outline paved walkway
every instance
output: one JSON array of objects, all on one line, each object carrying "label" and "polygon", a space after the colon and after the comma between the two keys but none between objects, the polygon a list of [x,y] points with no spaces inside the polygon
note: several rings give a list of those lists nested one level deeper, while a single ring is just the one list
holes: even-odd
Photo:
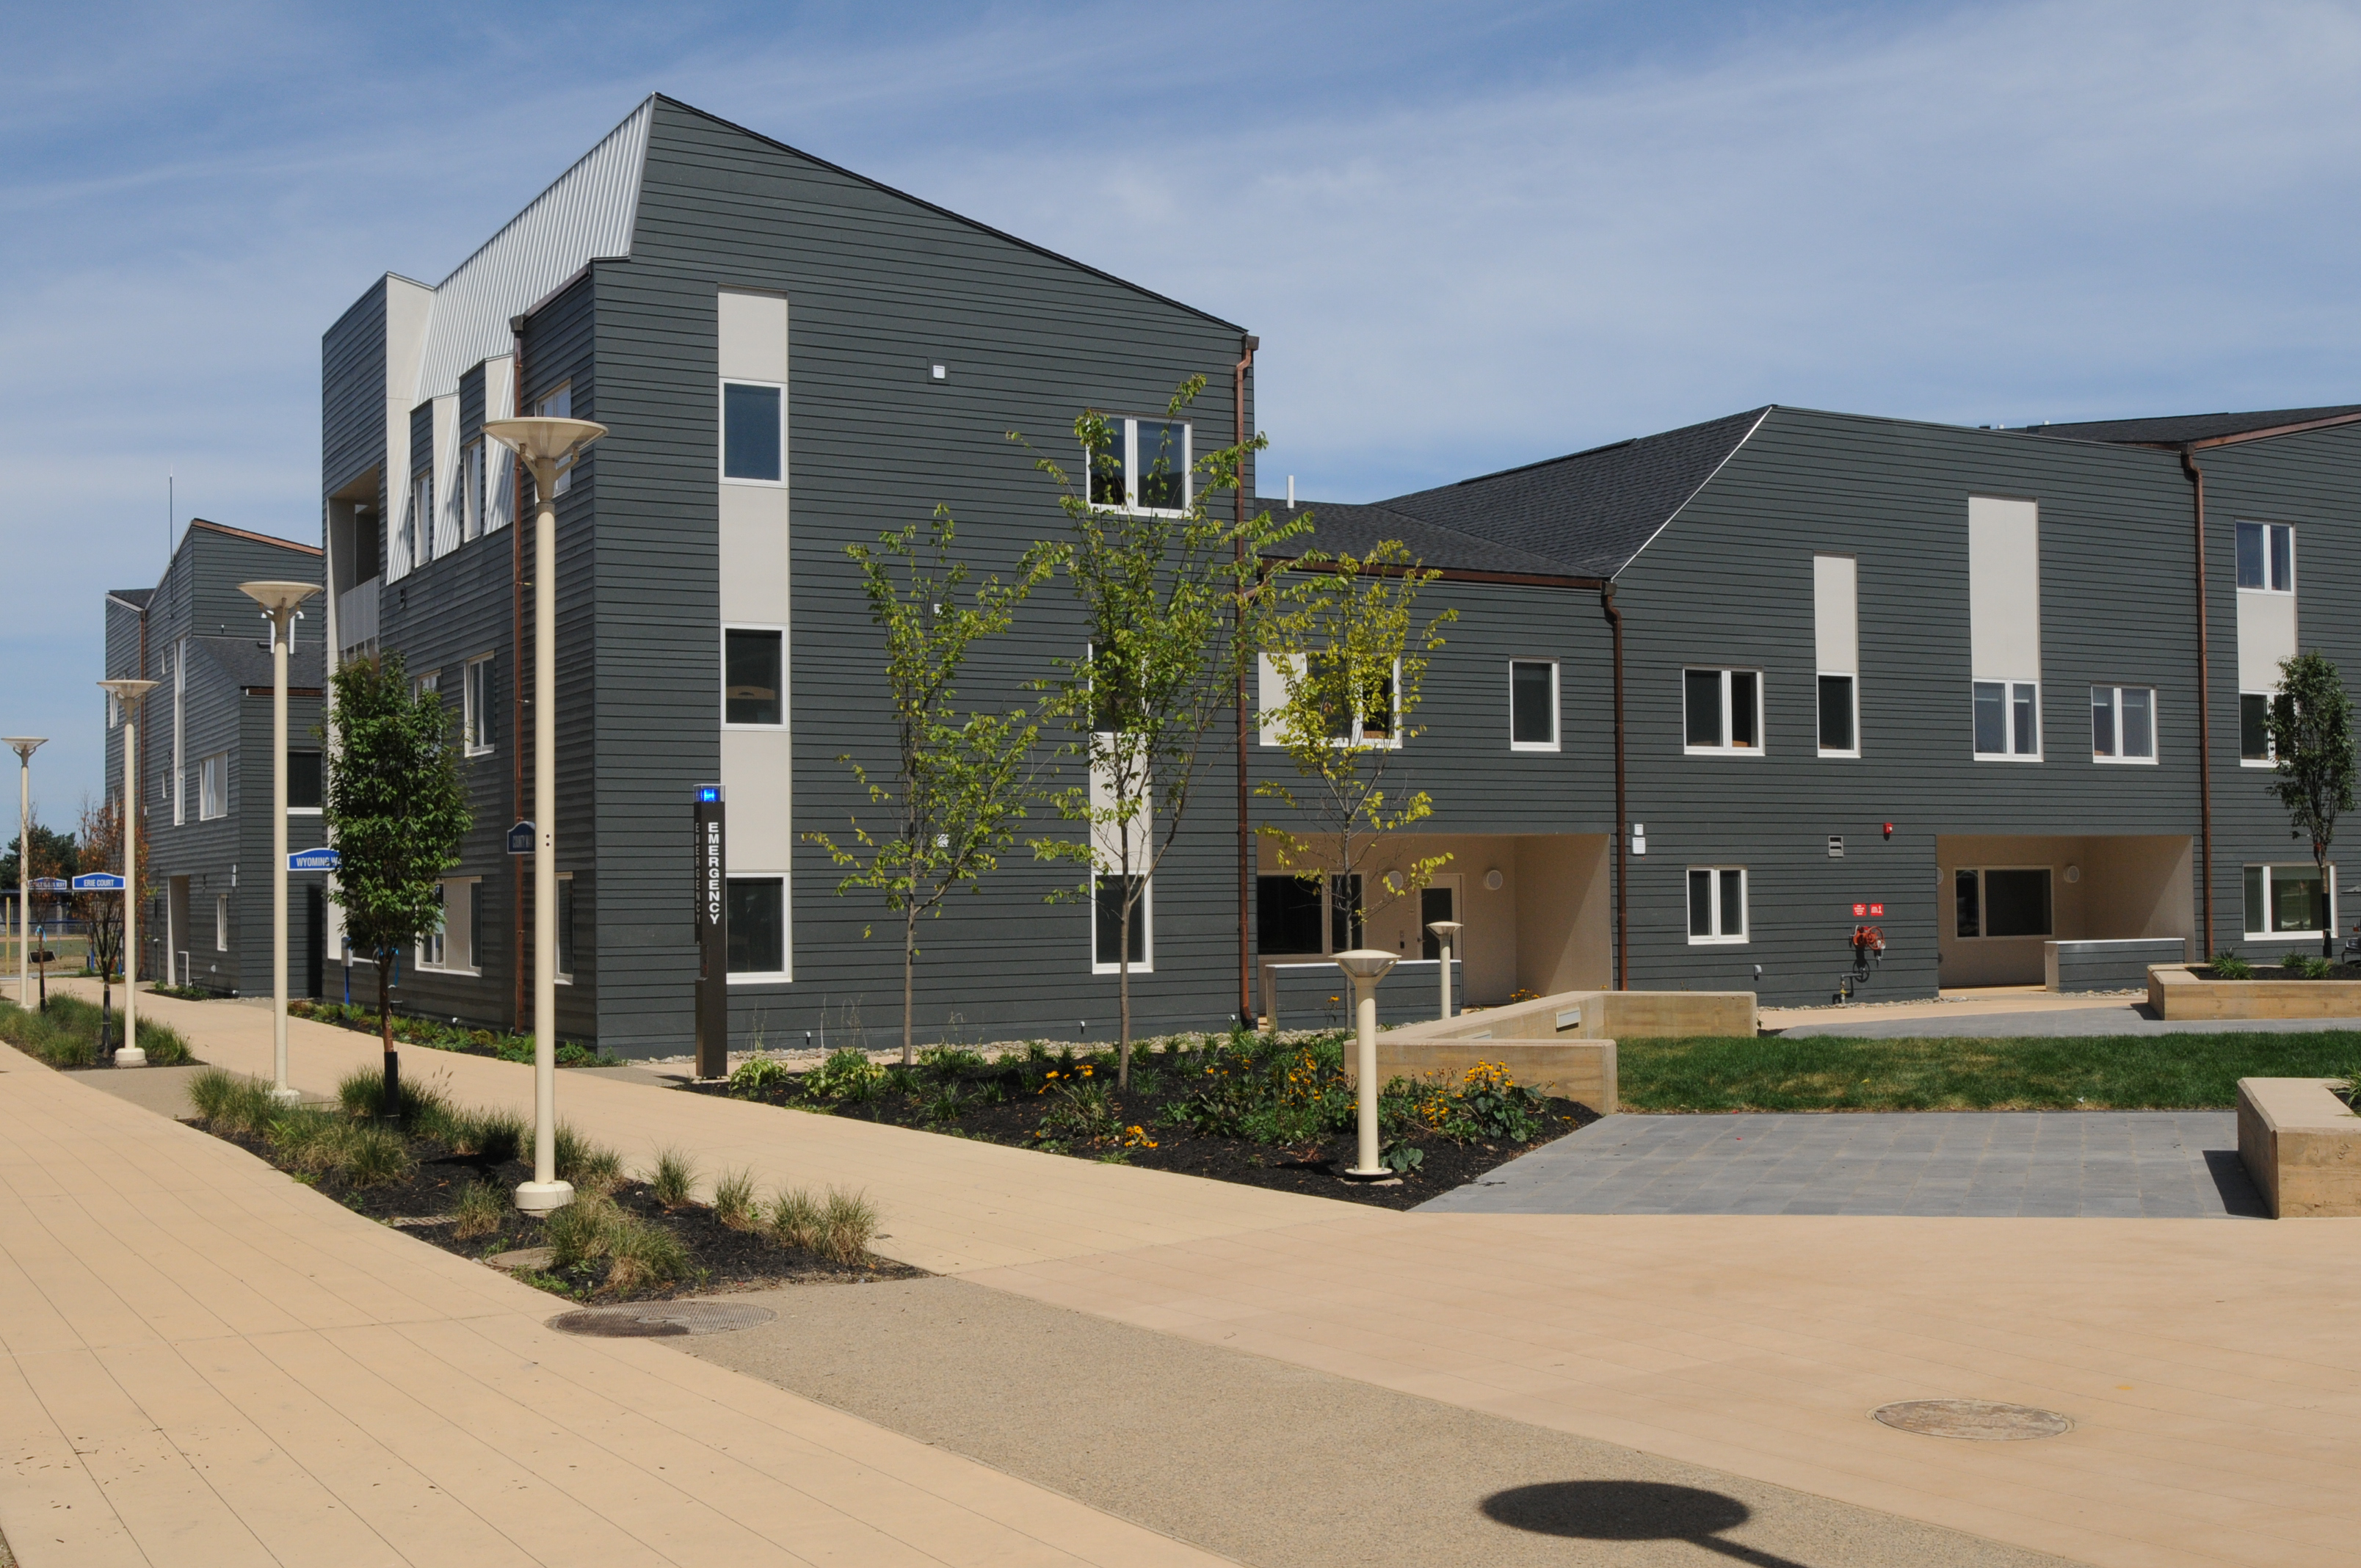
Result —
[{"label": "paved walkway", "polygon": [[1611,1116],[1502,1166],[1478,1181],[1423,1204],[1424,1212],[1586,1214],[1836,1214],[2067,1217],[2261,1217],[2262,1201],[2238,1159],[2234,1112],[2060,1112]]},{"label": "paved walkway", "polygon": [[1037,1486],[650,1342],[577,1339],[546,1330],[553,1298],[354,1214],[227,1145],[0,1047],[0,1527],[24,1568],[278,1565],[682,1564],[785,1563],[1213,1565],[1218,1559]]},{"label": "paved walkway", "polygon": [[[2087,1563],[2113,1565],[2345,1564],[2361,1526],[2361,1347],[2351,1315],[2361,1292],[2361,1221],[2048,1220],[1831,1216],[1394,1213],[561,1073],[564,1114],[638,1160],[671,1142],[699,1153],[710,1170],[743,1162],[766,1182],[842,1180],[868,1188],[885,1213],[883,1252],[1082,1312]],[[2075,1430],[2041,1442],[1976,1443],[1916,1436],[1867,1420],[1889,1400],[1939,1397],[2006,1399],[2065,1412]],[[254,1071],[268,1068],[268,1017],[258,1008],[151,1000],[209,1058]],[[409,1072],[445,1071],[461,1100],[522,1105],[530,1091],[523,1067],[408,1050]],[[314,1025],[294,1032],[298,1086],[324,1088],[375,1055],[369,1039]],[[1157,1411],[1137,1411],[1139,1442],[1154,1442]]]}]

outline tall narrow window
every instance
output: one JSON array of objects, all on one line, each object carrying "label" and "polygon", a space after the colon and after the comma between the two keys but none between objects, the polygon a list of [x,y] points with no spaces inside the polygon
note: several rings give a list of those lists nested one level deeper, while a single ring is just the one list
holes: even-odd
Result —
[{"label": "tall narrow window", "polygon": [[[1101,971],[1119,968],[1127,945],[1130,966],[1138,970],[1148,966],[1148,918],[1152,892],[1142,884],[1143,878],[1095,873],[1093,880],[1093,968]],[[1123,903],[1127,886],[1140,886],[1140,892],[1130,911],[1127,944],[1119,934],[1124,927]]]},{"label": "tall narrow window", "polygon": [[409,513],[405,521],[405,533],[411,546],[411,557],[414,565],[423,565],[433,559],[433,510],[434,489],[432,471],[428,468],[414,475],[412,484]]},{"label": "tall narrow window", "polygon": [[227,815],[227,755],[226,751],[211,754],[200,761],[200,820],[217,818]]},{"label": "tall narrow window", "polygon": [[229,913],[230,902],[228,894],[216,894],[214,908],[215,917],[215,951],[225,952],[230,951],[230,921]]},{"label": "tall narrow window", "polygon": [[776,629],[730,627],[724,630],[724,723],[734,726],[778,727],[785,723],[783,689],[784,633]]},{"label": "tall narrow window", "polygon": [[2093,759],[2100,762],[2153,763],[2157,759],[2154,688],[2142,687],[2095,686],[2092,688]]},{"label": "tall narrow window", "polygon": [[443,968],[448,910],[445,903],[449,883],[437,883],[434,900],[435,912],[432,927],[423,935],[418,946],[416,963],[421,968]]},{"label": "tall narrow window", "polygon": [[1739,943],[1748,940],[1746,882],[1746,869],[1735,867],[1691,867],[1687,872],[1688,931],[1691,945]]},{"label": "tall narrow window", "polygon": [[466,755],[480,755],[492,751],[494,714],[492,673],[494,655],[484,655],[469,661],[464,668],[462,727]]},{"label": "tall narrow window", "polygon": [[783,482],[785,433],[784,389],[776,385],[730,381],[723,382],[722,477],[730,480],[766,483]]},{"label": "tall narrow window", "polygon": [[1692,670],[1684,671],[1684,721],[1685,749],[1691,752],[1720,752],[1760,755],[1763,750],[1761,708],[1762,676],[1756,670]]},{"label": "tall narrow window", "polygon": [[1813,557],[1818,752],[1824,756],[1856,757],[1860,754],[1858,712],[1858,563],[1852,556],[1822,554]]},{"label": "tall narrow window", "polygon": [[485,483],[484,442],[479,439],[467,444],[464,452],[461,482],[461,539],[469,542],[482,534],[485,513]]},{"label": "tall narrow window", "polygon": [[1980,760],[2039,761],[2041,756],[2039,698],[2041,656],[2038,506],[2029,499],[1971,496],[1967,506],[1973,755]]},{"label": "tall narrow window", "polygon": [[187,662],[187,637],[176,639],[173,651],[173,731],[171,746],[171,792],[174,826],[184,824],[186,802],[184,751]]},{"label": "tall narrow window", "polygon": [[1510,749],[1523,751],[1554,751],[1559,748],[1558,663],[1554,660],[1511,660],[1510,664]]},{"label": "tall narrow window", "polygon": [[480,974],[483,958],[484,908],[483,884],[481,879],[470,879],[467,883],[467,938],[465,953],[466,967]]},{"label": "tall narrow window", "polygon": [[729,931],[728,965],[730,974],[741,977],[777,977],[785,971],[785,878],[777,876],[730,878],[727,886]]},{"label": "tall narrow window", "polygon": [[557,878],[556,961],[556,980],[562,983],[571,983],[576,968],[577,948],[577,893],[574,872],[561,872]]}]

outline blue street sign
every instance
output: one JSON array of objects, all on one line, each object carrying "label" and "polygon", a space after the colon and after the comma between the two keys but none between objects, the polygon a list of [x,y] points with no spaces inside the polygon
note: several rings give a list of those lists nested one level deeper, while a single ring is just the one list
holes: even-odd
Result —
[{"label": "blue street sign", "polygon": [[124,877],[118,874],[100,872],[77,875],[71,881],[71,890],[76,893],[121,892],[126,887]]},{"label": "blue street sign", "polygon": [[290,852],[288,859],[288,869],[291,872],[320,871],[335,871],[340,867],[340,852],[334,849],[325,847]]},{"label": "blue street sign", "polygon": [[33,891],[50,893],[63,893],[71,891],[72,884],[66,879],[50,877],[34,878],[29,884]]},{"label": "blue street sign", "polygon": [[537,829],[532,821],[520,820],[507,832],[506,851],[511,855],[530,855],[535,851]]}]

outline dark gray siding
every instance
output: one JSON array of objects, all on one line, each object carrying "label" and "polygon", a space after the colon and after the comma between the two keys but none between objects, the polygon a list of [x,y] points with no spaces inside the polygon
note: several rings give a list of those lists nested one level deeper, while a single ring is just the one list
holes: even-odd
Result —
[{"label": "dark gray siding", "polygon": [[333,493],[383,459],[386,370],[386,280],[380,277],[323,336],[323,448],[324,494]]}]

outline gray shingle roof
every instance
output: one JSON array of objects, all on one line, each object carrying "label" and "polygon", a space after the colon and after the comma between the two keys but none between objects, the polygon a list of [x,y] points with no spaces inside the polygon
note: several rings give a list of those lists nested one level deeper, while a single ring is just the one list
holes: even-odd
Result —
[{"label": "gray shingle roof", "polygon": [[2361,404],[2295,409],[2059,423],[2026,427],[2026,433],[2042,436],[2119,444],[2176,444],[2361,413]]},{"label": "gray shingle roof", "polygon": [[1272,554],[1290,559],[1314,547],[1326,554],[1366,557],[1379,541],[1400,541],[1422,565],[1466,571],[1554,576],[1568,576],[1565,566],[1554,559],[1425,521],[1382,506],[1299,500],[1291,515],[1283,499],[1263,498],[1255,504],[1278,519],[1308,515],[1312,521],[1312,532],[1289,539]]},{"label": "gray shingle roof", "polygon": [[[1386,537],[1403,539],[1431,566],[1591,577],[1610,577],[1631,560],[1747,438],[1769,411],[1769,406],[1679,429],[1610,444],[1359,507],[1319,509],[1317,543],[1328,550],[1350,547],[1330,543],[1332,528],[1339,536],[1368,542]],[[1409,536],[1421,524],[1422,543]]]},{"label": "gray shingle roof", "polygon": [[145,608],[156,591],[152,588],[126,588],[108,591],[108,596],[137,608]]},{"label": "gray shingle roof", "polygon": [[[267,643],[256,638],[211,635],[192,637],[192,641],[201,648],[236,686],[269,688],[273,683],[272,658]],[[300,639],[289,659],[289,685],[291,689],[319,689],[323,683],[323,660],[316,641],[308,648]]]}]

